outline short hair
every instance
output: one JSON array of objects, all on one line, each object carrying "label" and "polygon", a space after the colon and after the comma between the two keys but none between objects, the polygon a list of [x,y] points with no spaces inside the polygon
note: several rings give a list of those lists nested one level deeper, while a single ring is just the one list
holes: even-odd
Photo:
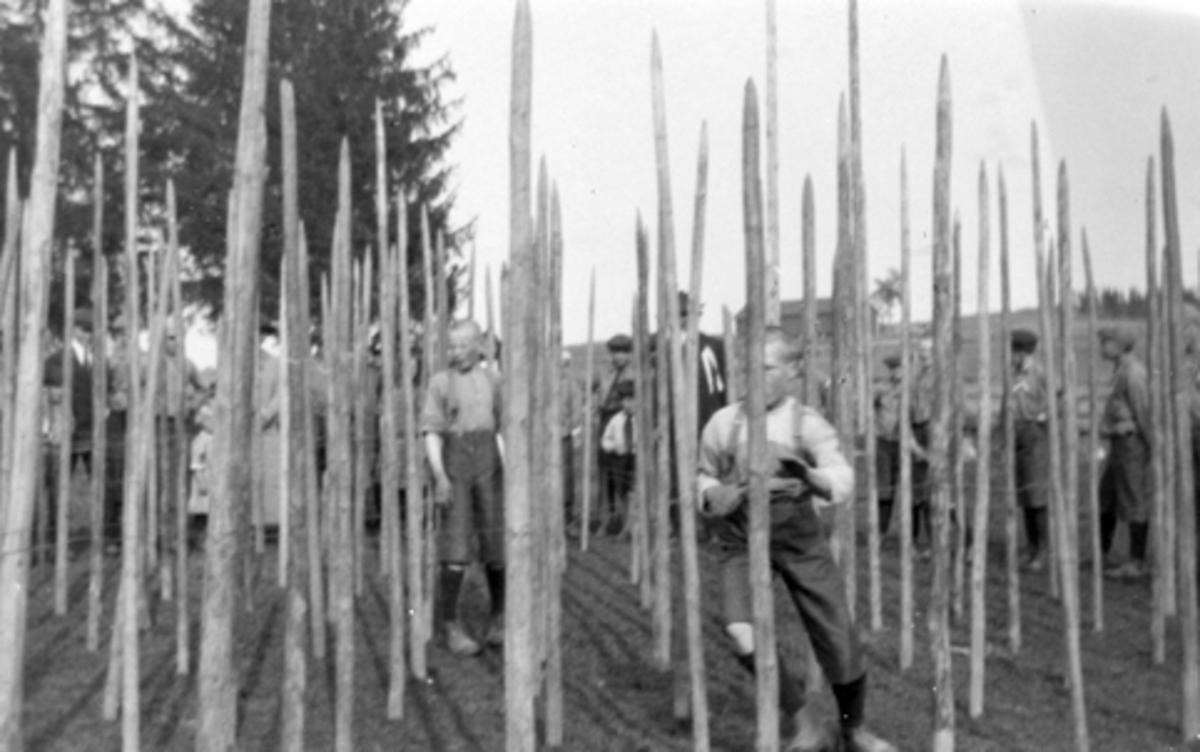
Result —
[{"label": "short hair", "polygon": [[782,350],[783,363],[791,363],[801,360],[804,355],[804,351],[786,331],[783,327],[776,325],[769,325],[764,330],[764,347],[779,346]]},{"label": "short hair", "polygon": [[477,322],[472,319],[460,319],[455,321],[451,324],[450,331],[455,332],[467,330],[469,329],[474,337],[479,338],[483,334],[482,329]]}]

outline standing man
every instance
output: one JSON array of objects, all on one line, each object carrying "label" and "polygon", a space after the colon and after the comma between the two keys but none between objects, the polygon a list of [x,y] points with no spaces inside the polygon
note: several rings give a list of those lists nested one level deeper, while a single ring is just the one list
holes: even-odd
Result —
[{"label": "standing man", "polygon": [[[854,470],[841,451],[835,429],[817,412],[787,395],[789,380],[798,377],[802,354],[783,330],[772,326],[765,334],[765,389],[768,448],[773,461],[768,486],[770,497],[771,570],[781,578],[801,616],[817,658],[831,684],[838,705],[843,746],[853,752],[893,752],[896,748],[864,728],[866,673],[858,637],[851,623],[841,575],[822,530],[818,506],[851,503],[854,497]],[[749,517],[745,502],[748,477],[746,453],[748,431],[745,410],[740,402],[717,411],[702,433],[698,480],[701,513],[716,519],[725,628],[738,661],[753,672],[755,646],[748,549]],[[805,687],[800,677],[792,677],[781,660],[779,664],[780,707],[796,728],[788,749],[812,751],[826,748],[824,729],[806,704]]]},{"label": "standing man", "polygon": [[[622,399],[618,386],[623,383],[633,383],[634,377],[631,361],[633,341],[627,334],[618,334],[610,338],[607,343],[611,367],[609,373],[591,385],[598,398],[598,421],[596,429],[596,445],[599,449],[598,471],[601,482],[600,495],[600,507],[605,510],[613,509],[619,502],[618,495],[620,480],[617,476],[617,462],[613,456],[602,448],[600,440],[607,425],[622,410]],[[602,522],[599,529],[603,530],[612,520],[606,517]]]},{"label": "standing man", "polygon": [[473,547],[476,543],[485,571],[491,602],[491,617],[484,641],[494,648],[503,645],[504,596],[504,526],[502,484],[501,393],[499,376],[492,370],[481,368],[481,330],[474,321],[457,321],[449,330],[448,369],[434,374],[429,382],[420,424],[434,481],[435,499],[443,516],[438,551],[441,562],[439,612],[449,650],[456,655],[475,655],[482,647],[471,637],[460,620],[458,602],[466,568],[475,558]]},{"label": "standing man", "polygon": [[[1106,575],[1119,579],[1138,579],[1147,575],[1148,503],[1150,495],[1150,441],[1151,422],[1147,371],[1132,351],[1136,343],[1136,336],[1124,327],[1106,326],[1098,332],[1102,356],[1114,364],[1112,388],[1101,418],[1100,434],[1109,440],[1109,451],[1100,485],[1101,544],[1106,560]],[[1112,555],[1111,548],[1118,520],[1128,523],[1130,545],[1128,561],[1119,564]]]},{"label": "standing man", "polygon": [[1050,449],[1047,419],[1050,406],[1044,369],[1036,357],[1038,335],[1026,329],[1017,329],[1011,333],[1011,347],[1014,375],[1011,399],[1015,438],[1015,481],[1018,503],[1023,511],[1028,553],[1024,564],[1029,571],[1041,571],[1046,567],[1047,559],[1046,543],[1049,532],[1047,522],[1048,495],[1051,472],[1049,460]]},{"label": "standing man", "polygon": [[885,537],[889,530],[899,477],[900,457],[900,402],[902,381],[901,356],[893,354],[885,357],[884,362],[888,370],[887,385],[876,393],[874,401],[876,436],[876,478],[878,495],[880,535]]},{"label": "standing man", "polygon": [[931,557],[932,531],[930,513],[932,492],[928,454],[932,438],[931,429],[935,391],[935,375],[933,365],[933,339],[926,336],[918,340],[916,355],[916,372],[911,384],[910,407],[910,417],[912,432],[912,505],[912,537],[917,558],[925,560]]}]

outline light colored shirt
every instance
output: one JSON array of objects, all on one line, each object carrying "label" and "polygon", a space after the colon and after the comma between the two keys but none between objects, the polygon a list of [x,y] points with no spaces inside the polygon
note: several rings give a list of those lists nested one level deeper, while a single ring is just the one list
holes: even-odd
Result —
[{"label": "light colored shirt", "polygon": [[[800,405],[793,397],[787,397],[767,413],[767,440],[771,461],[768,476],[778,475],[781,469],[779,461],[782,457],[802,457],[811,465],[814,473],[820,474],[828,481],[831,491],[829,503],[837,504],[849,501],[854,496],[854,470],[841,451],[836,431],[816,410]],[[748,421],[744,413],[743,403],[739,402],[720,409],[707,424],[701,438],[698,485],[701,496],[709,488],[720,484],[736,485],[748,482],[749,477],[747,457],[748,435]],[[816,503],[824,502],[816,497]]]},{"label": "light colored shirt", "polygon": [[451,369],[434,374],[430,380],[420,419],[420,433],[462,433],[476,431],[497,432],[502,424],[501,415],[502,402],[499,377],[490,370],[475,367],[465,373]]},{"label": "light colored shirt", "polygon": [[1047,418],[1049,401],[1044,370],[1037,361],[1026,361],[1025,367],[1015,373],[1012,391],[1012,406],[1014,422],[1044,422]]},{"label": "light colored shirt", "polygon": [[601,439],[601,446],[604,451],[620,455],[627,455],[634,454],[636,450],[637,425],[633,418],[623,410],[612,417],[606,427]]}]

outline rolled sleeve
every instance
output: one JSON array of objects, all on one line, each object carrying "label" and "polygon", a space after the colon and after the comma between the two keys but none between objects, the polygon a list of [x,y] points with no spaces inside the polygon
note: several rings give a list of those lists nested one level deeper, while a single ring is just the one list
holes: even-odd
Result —
[{"label": "rolled sleeve", "polygon": [[808,411],[800,430],[799,439],[802,447],[812,458],[813,470],[827,481],[831,490],[829,504],[842,504],[853,498],[854,491],[854,470],[840,449],[840,445],[836,431],[826,420],[814,411]]},{"label": "rolled sleeve", "polygon": [[445,371],[431,376],[420,417],[419,428],[421,434],[438,433],[444,433],[448,428],[449,419],[446,408],[448,391],[448,380]]}]

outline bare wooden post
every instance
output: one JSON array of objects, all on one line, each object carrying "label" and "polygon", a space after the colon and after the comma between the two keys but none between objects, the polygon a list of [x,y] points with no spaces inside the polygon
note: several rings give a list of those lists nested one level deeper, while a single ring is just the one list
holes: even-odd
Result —
[{"label": "bare wooden post", "polygon": [[767,168],[766,181],[766,220],[765,224],[766,274],[766,322],[777,326],[781,320],[780,278],[779,217],[779,165],[777,83],[777,41],[776,0],[766,0],[766,22],[767,50],[765,107],[766,111],[765,135]]},{"label": "bare wooden post", "polygon": [[353,350],[353,368],[354,400],[352,405],[354,420],[353,454],[354,462],[353,473],[352,526],[351,530],[354,586],[355,597],[361,596],[363,588],[363,552],[366,537],[365,522],[367,489],[369,478],[367,421],[372,419],[367,401],[366,374],[366,356],[369,345],[368,324],[373,275],[371,255],[367,254],[357,265],[358,281],[353,309],[354,315],[352,342]]},{"label": "bare wooden post", "polygon": [[188,458],[187,432],[184,423],[184,405],[185,391],[188,385],[184,363],[185,354],[184,346],[183,307],[175,189],[172,181],[167,182],[168,259],[170,295],[173,302],[172,325],[181,341],[178,356],[171,359],[171,368],[167,376],[176,387],[168,392],[171,396],[172,429],[174,433],[174,454],[167,466],[174,472],[167,482],[172,483],[175,519],[176,672],[180,677],[190,672],[190,611],[188,602],[189,578],[187,541],[188,529],[188,505],[186,489]]},{"label": "bare wooden post", "polygon": [[474,321],[475,317],[476,258],[476,245],[472,240],[471,253],[468,269],[467,290],[466,294],[467,300],[467,319]]},{"label": "bare wooden post", "polygon": [[[1046,223],[1043,216],[1040,170],[1040,158],[1037,125],[1032,122],[1031,131],[1032,201],[1034,245],[1036,249],[1044,249],[1045,241]],[[1057,561],[1057,549],[1056,526],[1059,522],[1057,509],[1052,503],[1046,511],[1050,528],[1046,543],[1049,550],[1051,563]],[[1060,585],[1057,567],[1051,565],[1048,570],[1050,596],[1057,600],[1060,596]],[[1051,356],[1050,343],[1043,342],[1043,359],[1048,363]],[[1048,399],[1053,402],[1057,399],[1055,391],[1050,391]],[[1046,269],[1047,274],[1053,274],[1053,265]],[[1050,298],[1046,303],[1053,306],[1053,291]]]},{"label": "bare wooden post", "polygon": [[441,368],[436,349],[436,332],[441,323],[436,321],[434,268],[433,252],[428,207],[421,205],[422,267],[424,286],[423,346],[422,395],[431,375]]},{"label": "bare wooden post", "polygon": [[900,619],[900,670],[905,671],[912,667],[914,649],[914,611],[912,509],[912,449],[913,441],[911,416],[912,408],[911,281],[911,244],[906,151],[902,150],[900,169],[901,221],[901,386],[898,422],[900,427],[899,472],[897,500],[899,517],[901,614]]},{"label": "bare wooden post", "polygon": [[247,505],[250,477],[246,456],[253,430],[253,353],[257,348],[255,305],[259,266],[259,250],[266,149],[265,116],[270,8],[268,0],[250,1],[233,194],[236,222],[230,226],[231,239],[225,300],[230,322],[221,359],[230,364],[219,372],[219,390],[224,398],[223,439],[227,444],[218,488],[212,497],[206,550],[204,616],[202,621],[197,749],[201,752],[225,752],[234,748],[236,733],[237,678],[234,669],[234,598],[237,550],[237,510]]},{"label": "bare wooden post", "polygon": [[963,351],[961,222],[959,212],[955,209],[952,236],[952,346],[948,365],[950,376],[951,434],[948,448],[950,465],[952,512],[951,522],[953,538],[951,553],[953,575],[952,594],[952,619],[957,622],[961,619],[964,607],[967,511],[965,484],[965,437],[963,371],[960,355]]},{"label": "bare wooden post", "polygon": [[550,216],[549,279],[546,287],[549,309],[549,342],[544,354],[548,376],[549,409],[547,414],[548,438],[547,478],[550,492],[547,496],[548,512],[547,567],[548,571],[547,614],[546,716],[546,744],[551,747],[560,747],[563,741],[564,721],[562,634],[562,581],[566,566],[566,554],[563,497],[562,412],[563,398],[561,357],[562,343],[562,270],[563,236],[559,194],[556,182],[550,189]]},{"label": "bare wooden post", "polygon": [[[803,345],[807,354],[806,365],[803,376],[803,395],[805,403],[809,405],[817,405],[819,384],[813,362],[818,343],[817,330],[818,306],[817,291],[815,227],[815,208],[811,176],[806,173],[804,183],[802,198],[802,247],[804,298],[803,309]],[[727,353],[732,351],[727,347]]]},{"label": "bare wooden post", "polygon": [[335,748],[340,752],[348,752],[353,748],[354,725],[355,628],[353,566],[352,491],[353,481],[351,421],[352,399],[349,376],[352,365],[352,310],[354,306],[352,272],[350,170],[349,143],[343,139],[340,150],[337,225],[333,250],[331,290],[332,294],[333,336],[329,343],[330,355],[337,368],[330,373],[333,395],[330,407],[330,462],[334,500],[331,601],[334,612],[336,682],[334,704]]},{"label": "bare wooden post", "polygon": [[531,639],[534,633],[531,587],[534,573],[532,532],[534,528],[533,510],[529,492],[532,487],[532,456],[528,428],[530,419],[532,367],[529,358],[537,345],[531,336],[536,307],[528,294],[535,272],[536,255],[532,244],[530,178],[532,83],[532,22],[528,0],[518,0],[513,35],[512,82],[510,113],[510,293],[506,298],[505,319],[510,336],[505,339],[505,405],[504,435],[506,451],[505,493],[506,503],[506,585],[508,606],[505,612],[505,700],[506,752],[531,752],[535,749],[534,702],[538,680]]},{"label": "bare wooden post", "polygon": [[[845,94],[839,98],[838,119],[838,234],[834,278],[833,373],[854,374],[851,379],[833,378],[830,383],[837,430],[845,447],[856,447],[858,424],[855,404],[858,393],[859,360],[854,353],[855,327],[856,264],[854,256],[853,219],[852,157]],[[853,503],[836,506],[834,539],[831,547],[842,574],[851,620],[856,619],[857,591],[855,512]]]},{"label": "bare wooden post", "polygon": [[778,731],[779,717],[778,700],[779,684],[772,584],[769,555],[770,541],[768,498],[766,484],[769,457],[767,452],[764,353],[764,269],[761,185],[759,171],[757,92],[751,79],[746,83],[743,121],[743,205],[747,276],[747,330],[746,334],[748,453],[750,531],[749,548],[754,626],[757,721],[756,751],[773,752],[779,747]]},{"label": "bare wooden post", "polygon": [[[661,52],[656,31],[652,38],[651,65],[659,218],[659,240],[664,276],[662,286],[668,291],[665,302],[672,388],[671,395],[676,414],[675,441],[684,580],[684,600],[691,685],[693,739],[696,750],[709,750],[708,708],[699,601],[700,595],[699,564],[696,540],[694,459],[696,443],[695,431],[689,429],[687,421],[678,419],[689,415],[689,392],[687,388],[681,339],[678,335],[680,316],[678,296],[673,292],[677,289],[665,98]],[[757,169],[757,111],[753,114],[755,169]],[[660,365],[665,364],[666,351],[659,351]],[[757,272],[761,279],[765,273],[761,260]],[[700,172],[706,170],[702,151]],[[747,95],[754,94],[751,86]],[[777,713],[773,703],[771,712]]]},{"label": "bare wooden post", "polygon": [[[122,539],[121,599],[121,697],[123,750],[133,752],[140,748],[140,686],[138,609],[141,598],[141,560],[140,541],[142,496],[136,492],[139,472],[137,449],[143,438],[138,428],[142,411],[147,409],[140,396],[140,376],[137,337],[140,330],[138,314],[140,291],[136,244],[138,208],[138,137],[139,129],[137,60],[131,56],[126,124],[125,235],[127,274],[126,315],[128,336],[127,351],[129,387],[128,428],[125,451],[125,470]],[[114,644],[118,641],[114,629]]]},{"label": "bare wooden post", "polygon": [[285,664],[282,743],[286,750],[302,749],[306,726],[308,612],[309,606],[306,591],[309,572],[306,542],[307,517],[306,508],[310,504],[305,429],[308,396],[306,370],[308,358],[307,331],[301,306],[308,300],[301,287],[300,228],[298,197],[297,139],[293,88],[289,79],[280,82],[280,103],[282,140],[284,257],[282,262],[284,314],[281,318],[282,348],[282,411],[287,423],[282,454],[290,463],[285,477],[288,511],[286,528],[281,524],[280,541],[290,540],[286,569],[287,607],[285,641]]},{"label": "bare wooden post", "polygon": [[933,317],[935,378],[936,390],[933,411],[930,469],[933,491],[932,496],[934,575],[928,617],[928,622],[934,666],[935,719],[932,746],[934,752],[950,752],[954,749],[955,715],[950,633],[950,493],[947,452],[951,419],[950,382],[947,366],[951,353],[953,310],[951,296],[951,272],[950,177],[952,142],[951,96],[948,62],[943,54],[940,67],[937,110],[936,157],[934,177],[933,255],[934,313]]},{"label": "bare wooden post", "polygon": [[71,459],[75,417],[72,410],[72,403],[74,352],[72,345],[74,338],[75,298],[75,252],[67,245],[64,249],[65,257],[64,308],[62,367],[62,418],[60,451],[58,456],[54,585],[54,607],[56,615],[65,615],[67,611],[68,539],[69,510],[72,481]]},{"label": "bare wooden post", "polygon": [[1160,291],[1157,261],[1159,251],[1155,237],[1156,218],[1155,203],[1155,159],[1150,156],[1147,167],[1146,194],[1146,257],[1148,314],[1147,319],[1147,366],[1151,386],[1148,391],[1151,416],[1151,429],[1148,437],[1153,481],[1151,504],[1153,519],[1153,544],[1155,559],[1153,570],[1151,631],[1153,663],[1161,666],[1166,657],[1166,621],[1169,613],[1167,593],[1173,589],[1170,574],[1174,568],[1170,563],[1174,557],[1174,549],[1168,545],[1166,505],[1166,473],[1164,432],[1166,403],[1158,388],[1162,378],[1163,334],[1160,330]]},{"label": "bare wooden post", "polygon": [[[723,340],[726,357],[726,378],[727,392],[731,402],[738,400],[743,393],[737,355],[737,338],[736,323],[731,312],[727,306],[722,306],[723,332]],[[801,377],[807,380],[807,370]]]},{"label": "bare wooden post", "polygon": [[1003,169],[998,173],[1000,239],[1001,315],[1001,336],[1003,448],[1002,460],[1004,481],[1006,552],[1006,572],[1008,615],[1008,638],[1010,651],[1014,656],[1021,650],[1021,630],[1018,509],[1016,483],[1015,418],[1012,407],[1013,369],[1011,343],[1011,287],[1009,257],[1007,195]]},{"label": "bare wooden post", "polygon": [[[1062,465],[1062,444],[1057,410],[1050,409],[1047,418],[1050,446],[1051,484],[1051,502],[1060,521],[1053,529],[1059,544],[1056,553],[1061,582],[1065,625],[1064,633],[1067,671],[1071,689],[1076,749],[1082,751],[1088,749],[1088,732],[1082,680],[1082,667],[1079,640],[1079,616],[1077,572],[1071,570],[1071,549],[1068,542],[1069,530],[1063,519],[1065,512]],[[1043,344],[1047,393],[1057,395],[1058,385],[1055,333],[1052,318],[1053,287],[1049,277],[1049,265],[1040,244],[1035,244],[1039,278],[1041,339]]]},{"label": "bare wooden post", "polygon": [[[54,236],[57,178],[59,161],[68,11],[66,0],[52,0],[47,6],[40,58],[36,151],[30,185],[28,223],[23,227],[20,272],[22,312],[14,411],[15,436],[36,436],[40,417],[40,395],[44,368],[41,355],[45,324],[47,291],[42,279],[48,274],[50,248]],[[12,445],[10,473],[2,479],[8,485],[4,533],[0,561],[0,748],[20,749],[22,744],[23,666],[29,554],[27,546],[36,493],[38,457],[41,451],[40,441],[20,441]],[[5,349],[5,360],[14,359],[14,349]]]},{"label": "bare wooden post", "polygon": [[970,656],[971,664],[969,705],[969,715],[975,719],[982,714],[984,703],[984,681],[986,646],[986,599],[985,594],[990,504],[991,398],[991,327],[989,301],[990,268],[989,221],[989,200],[986,167],[981,163],[979,177],[979,226],[978,293],[979,357],[977,380],[979,387],[978,452],[976,470],[976,496],[974,512],[974,530],[971,581],[971,635]]},{"label": "bare wooden post", "polygon": [[[1092,265],[1087,233],[1085,227],[1081,232],[1081,246],[1084,264],[1088,305],[1087,328],[1088,337],[1087,360],[1087,369],[1089,417],[1088,436],[1086,447],[1087,485],[1087,499],[1089,516],[1092,523],[1089,539],[1092,562],[1092,575],[1093,625],[1095,631],[1100,632],[1104,630],[1102,556],[1100,536],[1099,501],[1099,400],[1096,369],[1098,331],[1097,326],[1097,296],[1093,278]],[[1152,300],[1148,293],[1147,300]]]},{"label": "bare wooden post", "polygon": [[106,337],[108,326],[107,306],[108,300],[108,267],[102,251],[103,225],[103,165],[98,155],[95,162],[92,269],[93,332],[92,347],[93,364],[92,387],[93,428],[92,433],[92,465],[90,482],[91,540],[86,639],[89,652],[98,651],[104,568],[103,556],[105,519],[104,512],[108,449],[106,423],[108,378]]},{"label": "bare wooden post", "polygon": [[[315,449],[316,437],[314,412],[311,403],[304,406],[304,443],[301,449],[305,455],[305,529],[306,535],[303,544],[307,546],[309,617],[313,655],[318,660],[324,660],[326,647],[325,602],[325,586],[321,544],[321,496],[318,482]],[[302,221],[298,226],[298,238],[297,257],[300,277],[299,297],[296,302],[300,318],[299,323],[304,345],[302,361],[304,379],[305,401],[313,399],[313,385],[310,374],[313,358],[308,339],[312,330],[310,306],[310,283],[306,233]]]},{"label": "bare wooden post", "polygon": [[1077,598],[1079,585],[1078,555],[1079,485],[1079,439],[1077,405],[1077,386],[1074,345],[1074,298],[1072,274],[1072,258],[1069,207],[1069,184],[1066,163],[1064,159],[1059,163],[1057,199],[1059,281],[1061,316],[1060,355],[1062,363],[1061,380],[1061,392],[1065,408],[1063,412],[1064,465],[1064,514],[1060,519],[1065,526],[1069,567],[1063,571],[1063,578],[1071,577]]},{"label": "bare wooden post", "polygon": [[408,257],[408,223],[407,204],[402,190],[398,190],[395,199],[397,215],[397,254],[398,326],[402,336],[399,356],[401,409],[405,418],[403,422],[403,437],[406,505],[405,510],[407,532],[407,581],[411,615],[410,628],[410,666],[414,677],[421,680],[427,677],[427,644],[429,636],[425,628],[426,623],[421,617],[429,596],[424,586],[423,568],[424,544],[423,533],[425,522],[419,443],[415,422],[416,410],[416,374],[413,359],[413,333],[411,317],[410,284]]},{"label": "bare wooden post", "polygon": [[580,487],[582,499],[580,517],[581,550],[587,551],[590,533],[594,484],[592,480],[594,455],[595,411],[593,395],[594,361],[595,282],[595,269],[593,268],[590,276],[588,306],[588,323],[587,348],[585,354],[582,477]]},{"label": "bare wooden post", "polygon": [[1178,590],[1177,597],[1182,638],[1181,685],[1181,741],[1186,744],[1200,738],[1200,624],[1198,620],[1195,499],[1189,410],[1192,388],[1186,357],[1186,343],[1183,335],[1182,254],[1176,193],[1173,138],[1168,113],[1164,107],[1161,118],[1161,160],[1164,228],[1167,254],[1167,278],[1170,311],[1176,324],[1170,331],[1174,441],[1176,448],[1177,495],[1176,500],[1178,532]]},{"label": "bare wooden post", "polygon": [[[637,421],[636,426],[637,456],[636,463],[638,504],[654,511],[646,514],[647,521],[653,519],[649,569],[653,586],[651,630],[653,646],[652,662],[658,670],[670,669],[673,646],[671,560],[668,501],[662,483],[670,484],[665,477],[656,477],[655,433],[650,428],[655,425],[654,390],[658,383],[665,383],[665,349],[658,342],[655,372],[651,373],[649,321],[649,240],[639,211],[637,218],[635,241],[637,257],[638,283],[634,327],[635,364],[637,376]],[[660,334],[665,331],[666,323],[661,313],[665,302],[660,259],[658,280],[659,287],[656,299]],[[666,405],[660,405],[660,414],[666,416]]]}]

